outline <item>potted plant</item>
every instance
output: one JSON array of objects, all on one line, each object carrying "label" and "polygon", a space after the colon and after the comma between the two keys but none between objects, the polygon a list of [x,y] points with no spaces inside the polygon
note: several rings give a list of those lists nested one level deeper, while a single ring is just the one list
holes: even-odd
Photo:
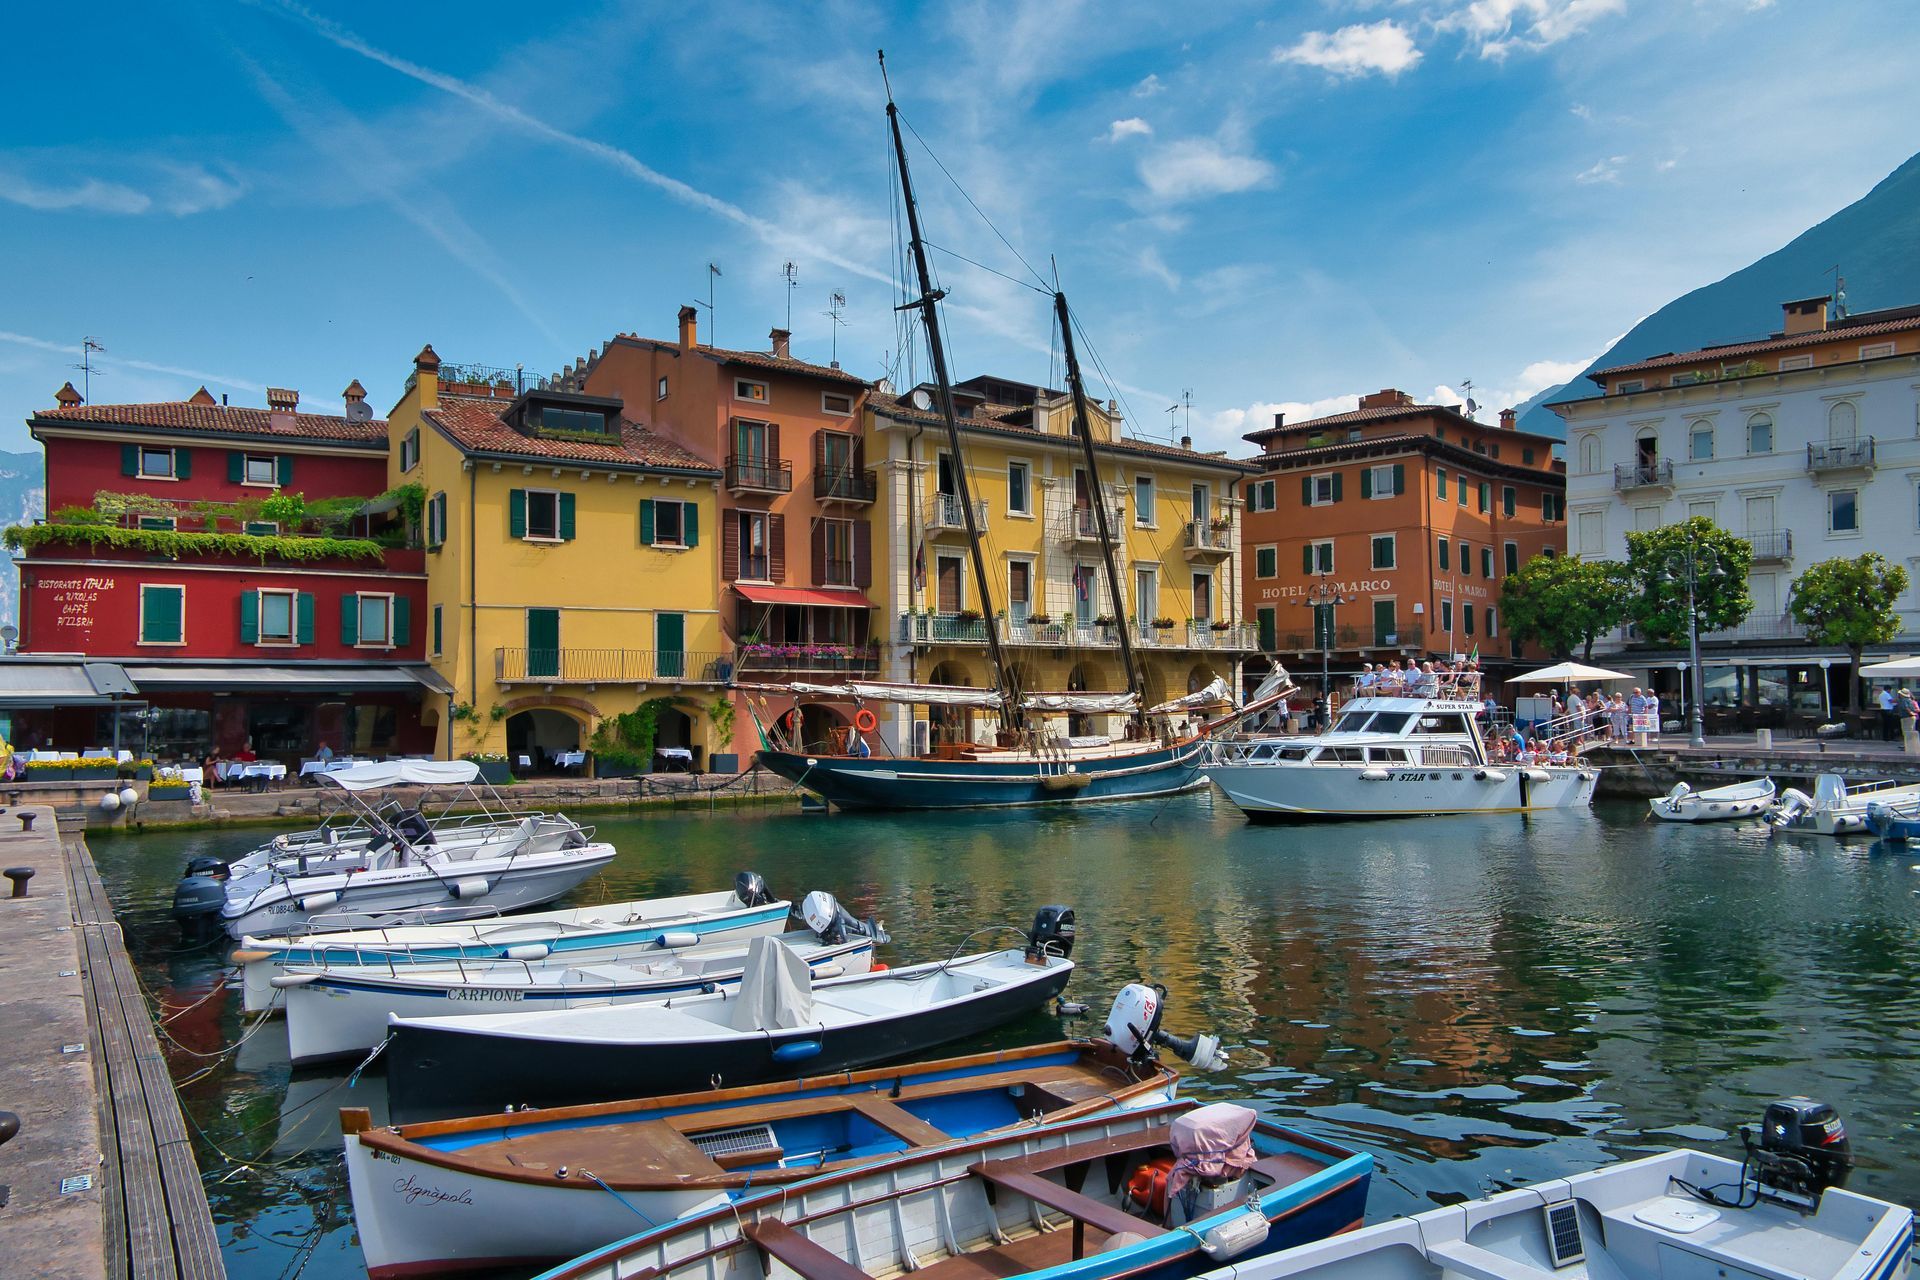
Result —
[{"label": "potted plant", "polygon": [[1043,627],[1051,625],[1053,619],[1046,613],[1030,613],[1026,620],[1030,626]]},{"label": "potted plant", "polygon": [[978,610],[970,608],[964,608],[955,613],[955,620],[962,624],[969,625],[982,621],[982,615]]},{"label": "potted plant", "polygon": [[1160,617],[1153,620],[1151,625],[1158,630],[1171,630],[1175,624],[1173,619],[1169,617]]},{"label": "potted plant", "polygon": [[115,760],[92,758],[73,760],[71,778],[76,781],[88,781],[115,780],[118,775],[118,766]]},{"label": "potted plant", "polygon": [[515,782],[511,769],[511,763],[506,755],[495,753],[468,753],[463,758],[477,765],[481,778],[490,784],[496,785]]},{"label": "potted plant", "polygon": [[1211,625],[1211,629],[1217,633],[1225,632],[1231,629],[1233,624],[1227,620],[1216,620]]},{"label": "potted plant", "polygon": [[48,761],[32,761],[27,763],[26,780],[32,782],[68,782],[74,780],[74,767],[79,762],[70,756]]},{"label": "potted plant", "polygon": [[1107,614],[1101,614],[1093,619],[1094,625],[1103,628],[1110,628],[1115,625],[1115,619],[1113,615]]},{"label": "potted plant", "polygon": [[1210,523],[1212,531],[1224,533],[1229,531],[1231,527],[1231,521],[1229,517],[1223,515],[1214,517]]},{"label": "potted plant", "polygon": [[708,764],[710,772],[730,774],[740,772],[739,754],[723,748],[731,748],[737,709],[732,699],[723,693],[718,695],[706,710],[712,730],[713,747],[709,749]]},{"label": "potted plant", "polygon": [[188,783],[176,780],[171,781],[159,780],[151,783],[148,788],[145,799],[152,802],[184,802],[190,799],[191,787]]},{"label": "potted plant", "polygon": [[671,698],[659,698],[640,704],[635,710],[604,718],[588,743],[594,757],[594,775],[600,778],[626,778],[650,773],[661,710],[679,701]]}]

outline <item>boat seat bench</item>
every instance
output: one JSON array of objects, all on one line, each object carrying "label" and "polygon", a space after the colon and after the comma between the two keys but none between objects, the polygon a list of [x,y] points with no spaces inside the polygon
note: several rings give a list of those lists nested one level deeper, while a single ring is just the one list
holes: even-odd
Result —
[{"label": "boat seat bench", "polygon": [[1000,1188],[1069,1215],[1073,1222],[1073,1260],[1085,1257],[1085,1232],[1089,1225],[1109,1234],[1131,1232],[1146,1238],[1165,1233],[1165,1228],[1110,1204],[1069,1189],[1023,1167],[1025,1160],[982,1162],[969,1170],[987,1183],[989,1190]]},{"label": "boat seat bench", "polygon": [[779,1219],[768,1217],[747,1225],[741,1231],[764,1254],[777,1259],[806,1280],[873,1280],[869,1273],[846,1261],[810,1240]]}]

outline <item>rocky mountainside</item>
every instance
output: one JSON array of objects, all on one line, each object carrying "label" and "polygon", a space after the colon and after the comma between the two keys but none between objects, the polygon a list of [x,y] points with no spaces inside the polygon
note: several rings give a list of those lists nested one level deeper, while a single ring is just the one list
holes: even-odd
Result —
[{"label": "rocky mountainside", "polygon": [[[45,471],[43,454],[37,450],[30,453],[0,453],[0,526],[30,522],[45,514]],[[17,626],[19,605],[19,576],[11,554],[0,553],[0,623]]]}]

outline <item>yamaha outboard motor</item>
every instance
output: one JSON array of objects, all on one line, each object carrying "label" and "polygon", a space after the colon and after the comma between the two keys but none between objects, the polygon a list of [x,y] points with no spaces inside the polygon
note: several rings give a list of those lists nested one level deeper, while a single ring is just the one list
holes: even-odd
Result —
[{"label": "yamaha outboard motor", "polygon": [[217,857],[199,856],[190,860],[175,890],[173,912],[185,939],[191,943],[199,943],[224,935],[219,914],[226,901],[226,886],[230,872],[227,864]]},{"label": "yamaha outboard motor", "polygon": [[743,906],[758,906],[768,904],[773,899],[762,876],[755,872],[743,870],[737,874],[734,884],[734,894]]},{"label": "yamaha outboard motor", "polygon": [[881,923],[871,917],[863,921],[853,916],[828,892],[817,890],[807,894],[801,905],[801,914],[807,925],[826,944],[837,945],[859,937],[871,938],[878,945],[891,940]]},{"label": "yamaha outboard motor", "polygon": [[1064,959],[1070,957],[1076,937],[1075,913],[1073,907],[1062,905],[1047,905],[1038,909],[1029,933],[1026,954],[1027,961],[1037,963],[1044,956],[1050,954]]},{"label": "yamaha outboard motor", "polygon": [[1808,1212],[1817,1210],[1823,1192],[1830,1187],[1844,1187],[1853,1165],[1849,1139],[1837,1111],[1831,1105],[1799,1095],[1770,1103],[1764,1111],[1756,1134],[1754,1125],[1741,1126],[1752,1178],[1761,1197]]},{"label": "yamaha outboard motor", "polygon": [[1160,1029],[1166,1001],[1165,986],[1137,984],[1125,986],[1116,997],[1103,1033],[1129,1059],[1143,1064],[1152,1060],[1154,1046],[1165,1047],[1198,1069],[1211,1071],[1226,1068],[1227,1058],[1216,1035],[1200,1034],[1189,1037],[1176,1037]]}]

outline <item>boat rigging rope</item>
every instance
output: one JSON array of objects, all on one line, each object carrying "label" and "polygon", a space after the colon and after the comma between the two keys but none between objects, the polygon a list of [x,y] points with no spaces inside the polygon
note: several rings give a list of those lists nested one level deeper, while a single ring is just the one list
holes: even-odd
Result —
[{"label": "boat rigging rope", "polygon": [[583,1168],[580,1172],[582,1176],[590,1180],[610,1195],[623,1206],[647,1223],[649,1228],[656,1228],[659,1224],[608,1184],[598,1174]]},{"label": "boat rigging rope", "polygon": [[350,1088],[355,1087],[361,1074],[384,1050],[391,1041],[393,1032],[389,1031],[372,1049],[362,1061],[348,1075],[345,1079],[345,1084]]},{"label": "boat rigging rope", "polygon": [[1014,932],[1026,941],[1027,935],[1017,926],[1002,923],[983,926],[975,929],[963,937],[946,960],[935,967],[918,973],[890,970],[881,976],[888,980],[906,982],[917,982],[940,976],[951,967],[971,940],[979,935],[1003,930]]}]

